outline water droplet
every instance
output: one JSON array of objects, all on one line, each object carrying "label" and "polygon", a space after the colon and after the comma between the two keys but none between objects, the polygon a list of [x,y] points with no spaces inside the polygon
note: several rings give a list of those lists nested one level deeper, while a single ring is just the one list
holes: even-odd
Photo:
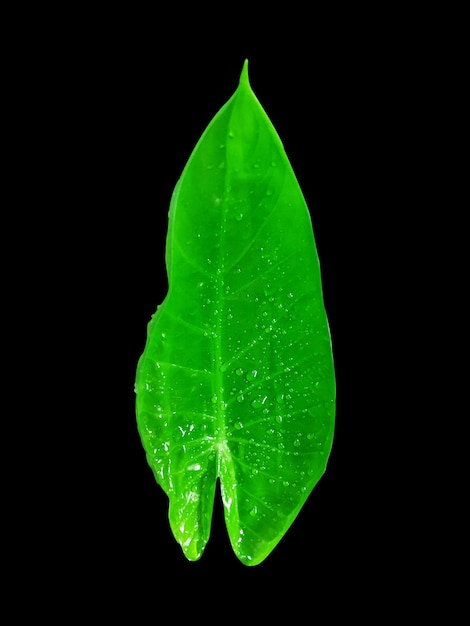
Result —
[{"label": "water droplet", "polygon": [[243,429],[243,425],[242,422],[239,421],[235,423],[235,427],[238,431],[239,430]]},{"label": "water droplet", "polygon": [[299,439],[295,439],[293,443],[294,447],[300,447],[301,445],[301,443]]},{"label": "water droplet", "polygon": [[254,381],[258,374],[258,372],[257,370],[253,370],[249,372],[248,372],[246,376],[246,379],[249,381]]},{"label": "water droplet", "polygon": [[258,396],[258,397],[254,399],[251,403],[251,407],[252,406],[255,408],[260,408],[264,406],[267,401],[268,397],[266,396]]},{"label": "water droplet", "polygon": [[243,369],[241,368],[237,368],[235,372],[237,376],[242,376],[243,374]]},{"label": "water droplet", "polygon": [[255,162],[253,166],[255,169],[259,169],[260,167],[260,163],[256,162],[256,164]]},{"label": "water droplet", "polygon": [[276,400],[279,404],[283,404],[285,401],[285,395],[282,393],[278,393],[276,396]]},{"label": "water droplet", "polygon": [[282,423],[283,419],[284,418],[280,415],[277,415],[275,418],[276,422],[280,424]]},{"label": "water droplet", "polygon": [[290,485],[289,481],[283,481],[283,486],[285,487],[289,487],[289,483]]},{"label": "water droplet", "polygon": [[310,433],[307,434],[307,438],[308,440],[312,440],[315,436],[315,434],[310,432]]},{"label": "water droplet", "polygon": [[217,403],[218,398],[216,394],[213,394],[212,398],[211,396],[211,401],[213,404]]},{"label": "water droplet", "polygon": [[253,517],[257,515],[258,511],[258,510],[257,506],[254,506],[250,511],[250,515]]},{"label": "water droplet", "polygon": [[242,393],[237,396],[237,402],[242,403],[244,400],[245,399],[243,394]]},{"label": "water droplet", "polygon": [[236,221],[241,221],[243,218],[243,213],[240,213],[235,216]]},{"label": "water droplet", "polygon": [[277,446],[279,450],[283,450],[285,447],[284,443],[283,442],[279,442]]}]

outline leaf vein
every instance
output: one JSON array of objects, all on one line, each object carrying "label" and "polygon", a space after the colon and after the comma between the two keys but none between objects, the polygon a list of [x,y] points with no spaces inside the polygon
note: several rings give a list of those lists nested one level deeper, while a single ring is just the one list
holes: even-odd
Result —
[{"label": "leaf vein", "polygon": [[203,374],[207,376],[212,376],[211,372],[204,370],[187,366],[181,364],[162,361],[158,360],[156,363],[157,367],[162,366],[166,366],[171,368],[175,368],[190,372],[199,374]]},{"label": "leaf vein", "polygon": [[193,268],[198,272],[210,278],[213,278],[213,274],[208,270],[199,266],[189,257],[187,255],[184,249],[176,237],[174,237],[174,244],[185,261]]}]

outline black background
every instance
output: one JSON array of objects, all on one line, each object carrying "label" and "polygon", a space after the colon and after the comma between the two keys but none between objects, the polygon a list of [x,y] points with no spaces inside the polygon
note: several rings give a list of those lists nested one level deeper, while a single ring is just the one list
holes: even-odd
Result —
[{"label": "black background", "polygon": [[[249,610],[259,617],[284,608],[297,620],[326,606],[333,617],[347,606],[365,615],[372,611],[370,596],[408,598],[416,564],[413,550],[402,552],[402,537],[419,544],[418,532],[410,520],[396,450],[402,439],[404,377],[390,376],[388,355],[400,356],[405,341],[400,323],[408,308],[407,294],[397,294],[398,249],[407,249],[407,231],[401,227],[409,212],[409,179],[416,176],[414,157],[420,137],[421,87],[428,62],[421,44],[415,44],[415,21],[350,12],[327,17],[286,9],[284,14],[260,18],[249,10],[238,17],[214,18],[199,9],[141,14],[136,11],[63,15],[53,27],[44,14],[27,21],[34,37],[14,52],[23,59],[12,100],[20,118],[12,160],[24,163],[29,178],[18,186],[19,219],[23,221],[22,201],[28,204],[27,231],[33,243],[24,259],[22,288],[30,302],[24,321],[28,347],[33,351],[39,384],[27,414],[33,415],[25,457],[28,477],[23,483],[30,512],[28,570],[51,581],[46,607],[57,587],[75,612],[98,603],[105,611],[128,606],[137,613],[143,606],[159,617],[167,606],[174,616],[201,616],[221,605],[221,615],[244,620]],[[189,564],[172,536],[167,519],[167,500],[148,467],[136,428],[134,382],[136,364],[145,344],[147,322],[167,292],[164,253],[170,195],[194,146],[210,120],[236,89],[245,57],[249,60],[250,84],[281,137],[310,209],[322,270],[325,301],[332,333],[337,379],[337,422],[334,446],[326,472],[284,538],[261,565],[248,569],[232,554],[218,497],[215,504],[211,537],[201,561]],[[409,575],[389,584],[384,577],[398,563]],[[18,369],[28,372],[31,364],[26,357]],[[360,590],[352,600],[347,591],[354,585]]]}]

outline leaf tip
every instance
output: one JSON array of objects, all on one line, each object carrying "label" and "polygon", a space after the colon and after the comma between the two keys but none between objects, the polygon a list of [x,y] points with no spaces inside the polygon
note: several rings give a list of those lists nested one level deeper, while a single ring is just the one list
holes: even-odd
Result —
[{"label": "leaf tip", "polygon": [[240,85],[242,85],[249,86],[248,67],[248,59],[246,58],[243,65],[242,71],[240,77]]}]

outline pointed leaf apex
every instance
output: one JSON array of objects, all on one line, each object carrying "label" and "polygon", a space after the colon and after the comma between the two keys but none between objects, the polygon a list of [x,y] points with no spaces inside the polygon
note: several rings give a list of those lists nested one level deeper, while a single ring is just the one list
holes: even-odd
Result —
[{"label": "pointed leaf apex", "polygon": [[248,59],[245,59],[242,71],[240,77],[240,85],[250,86],[249,82],[248,71]]}]

